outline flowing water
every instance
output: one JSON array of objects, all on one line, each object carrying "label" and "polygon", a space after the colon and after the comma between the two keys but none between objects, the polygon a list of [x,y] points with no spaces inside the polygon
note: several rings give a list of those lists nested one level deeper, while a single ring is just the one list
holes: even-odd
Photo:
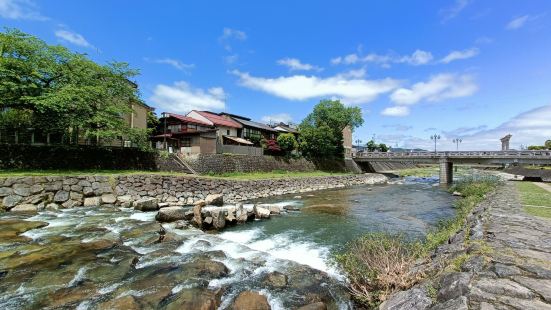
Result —
[{"label": "flowing water", "polygon": [[[120,208],[80,208],[51,212],[43,212],[30,218],[5,213],[0,215],[0,309],[54,308],[59,307],[84,309],[141,308],[194,309],[205,305],[214,300],[220,300],[220,309],[229,308],[236,295],[245,290],[259,291],[267,297],[273,309],[286,309],[321,300],[331,308],[347,309],[351,306],[344,284],[346,280],[330,260],[331,252],[340,250],[345,243],[369,231],[402,232],[413,238],[421,237],[439,220],[453,215],[453,198],[444,190],[434,185],[435,179],[407,179],[399,184],[347,188],[268,198],[250,203],[278,204],[298,209],[269,219],[226,228],[223,232],[205,232],[192,228],[176,229],[174,224],[163,224],[167,237],[159,244],[159,224],[154,221],[155,212],[142,212]],[[287,276],[286,281],[272,281],[269,274],[281,278],[282,274]]]}]

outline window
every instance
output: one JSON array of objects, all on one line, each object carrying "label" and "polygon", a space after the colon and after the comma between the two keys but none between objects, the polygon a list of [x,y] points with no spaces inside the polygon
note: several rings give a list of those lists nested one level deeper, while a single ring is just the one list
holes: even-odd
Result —
[{"label": "window", "polygon": [[227,130],[227,134],[229,137],[230,133],[230,130]]},{"label": "window", "polygon": [[260,138],[261,136],[261,135],[260,131],[256,129],[246,128],[244,130],[244,135],[243,133],[244,138]]},{"label": "window", "polygon": [[191,147],[191,138],[183,138],[181,141],[181,147]]},{"label": "window", "polygon": [[132,142],[130,141],[126,141],[128,140],[124,141],[124,142],[123,146],[126,147],[131,147],[132,146]]},{"label": "window", "polygon": [[167,126],[167,130],[169,133],[173,133],[180,132],[181,128],[181,125],[177,124],[179,125],[171,125]]},{"label": "window", "polygon": [[190,129],[197,130],[197,125],[195,124],[187,124],[187,128]]}]

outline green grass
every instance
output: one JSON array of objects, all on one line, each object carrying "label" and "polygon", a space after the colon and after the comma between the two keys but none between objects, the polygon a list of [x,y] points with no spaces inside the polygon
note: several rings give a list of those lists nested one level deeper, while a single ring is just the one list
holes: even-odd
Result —
[{"label": "green grass", "polygon": [[518,190],[520,194],[521,201],[523,205],[538,206],[544,206],[551,207],[551,192],[548,191],[530,182],[517,182],[516,185]]},{"label": "green grass", "polygon": [[[130,170],[0,170],[0,177],[13,177],[36,176],[71,176],[94,175],[110,176],[125,175],[156,175],[179,176],[189,175],[187,174],[176,172],[160,172],[152,171]],[[205,176],[201,176],[199,177],[231,179],[242,180],[269,179],[286,178],[314,177],[323,176],[328,176],[345,175],[348,173],[333,173],[320,171],[304,172],[296,172],[277,170],[269,172],[237,173],[216,174],[212,173]]]},{"label": "green grass", "polygon": [[551,208],[541,207],[539,207],[525,206],[524,209],[527,213],[535,216],[547,218],[551,218]]},{"label": "green grass", "polygon": [[275,170],[270,172],[259,172],[243,173],[239,172],[218,174],[212,173],[207,174],[207,177],[218,178],[236,179],[240,180],[263,179],[291,178],[311,177],[326,176],[331,176],[346,175],[350,173],[334,173],[321,171],[301,172],[296,172],[280,170]]}]

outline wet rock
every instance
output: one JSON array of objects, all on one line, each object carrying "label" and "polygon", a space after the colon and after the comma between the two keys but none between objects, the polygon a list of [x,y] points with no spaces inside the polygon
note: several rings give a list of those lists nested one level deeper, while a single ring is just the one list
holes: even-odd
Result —
[{"label": "wet rock", "polygon": [[185,210],[185,215],[184,219],[188,221],[191,221],[193,219],[194,215],[194,214],[193,210],[187,210],[186,212]]},{"label": "wet rock", "polygon": [[217,309],[220,305],[223,292],[224,291],[220,289],[216,290],[212,290],[201,288],[191,288],[187,289],[184,289],[178,293],[166,307],[167,310],[197,309],[198,310],[213,310]]},{"label": "wet rock", "polygon": [[47,222],[33,221],[29,221],[14,219],[4,220],[0,221],[0,228],[1,226],[0,235],[0,239],[7,240],[10,238],[14,237],[29,230],[45,227],[49,225]]},{"label": "wet rock", "polygon": [[223,199],[223,195],[221,194],[209,194],[205,199],[205,203],[208,205],[221,206],[224,204]]},{"label": "wet rock", "polygon": [[143,198],[136,201],[134,201],[133,206],[134,204],[134,209],[142,211],[154,211],[158,210],[158,204],[157,199],[153,198]]},{"label": "wet rock", "polygon": [[188,221],[184,220],[180,220],[176,222],[175,227],[177,229],[184,229],[190,227],[190,223]]},{"label": "wet rock", "polygon": [[9,195],[5,197],[4,197],[2,201],[2,205],[6,208],[9,209],[17,205],[22,199],[22,197],[17,195]]},{"label": "wet rock", "polygon": [[142,306],[135,297],[131,295],[127,295],[122,297],[99,304],[98,307],[99,310],[137,310],[142,309]]},{"label": "wet rock", "polygon": [[192,220],[192,223],[196,226],[200,228],[202,227],[203,220],[202,213],[202,208],[207,204],[203,201],[199,201],[193,208],[194,216]]},{"label": "wet rock", "polygon": [[223,229],[225,226],[225,221],[226,214],[225,210],[217,209],[218,210],[213,210],[211,211],[212,221],[213,228],[219,230]]},{"label": "wet rock", "polygon": [[417,287],[415,287],[406,291],[401,291],[393,295],[387,300],[380,305],[379,310],[390,310],[413,309],[420,310],[427,309],[432,305],[432,299],[428,295],[426,291]]},{"label": "wet rock", "polygon": [[443,303],[438,304],[431,308],[429,309],[432,310],[447,310],[451,309],[456,310],[468,310],[468,301],[466,297],[464,296],[457,297],[459,298],[449,300]]},{"label": "wet rock", "polygon": [[45,210],[50,211],[57,211],[59,209],[59,205],[55,203],[50,203],[45,206]]},{"label": "wet rock", "polygon": [[65,288],[60,289],[56,291],[49,296],[51,303],[48,304],[49,307],[54,308],[76,308],[81,301],[86,299],[96,294],[97,290],[96,286],[92,282],[87,281],[81,285],[75,287]]},{"label": "wet rock", "polygon": [[36,205],[30,204],[20,204],[10,209],[10,212],[30,213],[36,213],[38,212],[38,208]]},{"label": "wet rock", "polygon": [[213,221],[213,218],[209,216],[210,217],[205,217],[204,221],[203,219],[203,224],[212,225]]},{"label": "wet rock", "polygon": [[288,278],[285,274],[275,271],[276,272],[269,273],[263,281],[264,284],[277,288],[281,288],[287,286],[288,282]]},{"label": "wet rock", "polygon": [[100,197],[90,197],[84,199],[84,207],[95,207],[100,206],[101,202],[101,201]]},{"label": "wet rock", "polygon": [[299,211],[301,210],[297,207],[293,206],[284,206],[283,209],[287,211]]},{"label": "wet rock", "polygon": [[246,210],[244,208],[242,204],[238,204],[236,207],[236,219],[238,223],[243,223],[247,221],[248,219],[248,214]]},{"label": "wet rock", "polygon": [[437,300],[441,302],[447,301],[467,294],[469,290],[469,283],[471,279],[472,275],[468,273],[462,272],[455,272],[444,275],[440,280],[440,290],[438,291]]},{"label": "wet rock", "polygon": [[116,196],[112,194],[104,194],[101,196],[101,200],[103,204],[115,204],[117,200]]},{"label": "wet rock", "polygon": [[253,309],[258,310],[270,310],[271,308],[265,296],[253,291],[247,291],[240,293],[233,303],[232,308],[234,310],[249,310]]},{"label": "wet rock", "polygon": [[259,206],[255,206],[253,210],[254,210],[256,220],[257,219],[266,219],[270,218],[270,211],[267,209]]},{"label": "wet rock", "polygon": [[158,212],[155,218],[157,221],[164,222],[172,222],[185,219],[185,209],[182,207],[174,206],[176,207],[169,207],[161,208]]},{"label": "wet rock", "polygon": [[63,208],[69,209],[74,207],[80,205],[80,202],[78,202],[74,200],[69,200],[63,203],[62,204]]},{"label": "wet rock", "polygon": [[327,308],[327,306],[322,302],[317,302],[315,303],[309,304],[301,307],[296,310],[326,310]]},{"label": "wet rock", "polygon": [[101,240],[90,241],[92,242],[81,243],[81,247],[83,250],[98,251],[102,251],[110,249],[114,247],[119,243],[117,242],[112,240],[106,239],[99,239]]},{"label": "wet rock", "polygon": [[279,215],[281,212],[281,208],[278,206],[270,206],[269,208],[270,214]]},{"label": "wet rock", "polygon": [[63,190],[59,190],[54,196],[54,202],[58,203],[62,203],[68,200],[69,198],[69,192]]}]

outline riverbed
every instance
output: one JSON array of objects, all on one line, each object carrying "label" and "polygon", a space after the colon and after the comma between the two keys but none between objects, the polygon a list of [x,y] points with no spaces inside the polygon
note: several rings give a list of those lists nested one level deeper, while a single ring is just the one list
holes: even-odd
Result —
[{"label": "riverbed", "polygon": [[0,270],[0,309],[49,308],[62,307],[85,309],[132,308],[191,309],[207,305],[228,309],[237,295],[244,290],[258,291],[267,296],[272,309],[286,309],[320,301],[325,303],[329,309],[348,309],[351,305],[344,283],[346,279],[331,261],[331,253],[338,251],[348,242],[369,231],[402,232],[410,238],[422,238],[439,220],[453,216],[453,197],[436,185],[438,180],[407,178],[387,185],[361,186],[266,198],[248,203],[288,205],[297,210],[265,219],[227,228],[221,232],[203,232],[194,228],[176,228],[174,224],[162,225],[167,234],[159,243],[159,224],[154,220],[155,212],[141,212],[123,208],[78,208],[52,212],[43,212],[30,218],[1,213]]}]

